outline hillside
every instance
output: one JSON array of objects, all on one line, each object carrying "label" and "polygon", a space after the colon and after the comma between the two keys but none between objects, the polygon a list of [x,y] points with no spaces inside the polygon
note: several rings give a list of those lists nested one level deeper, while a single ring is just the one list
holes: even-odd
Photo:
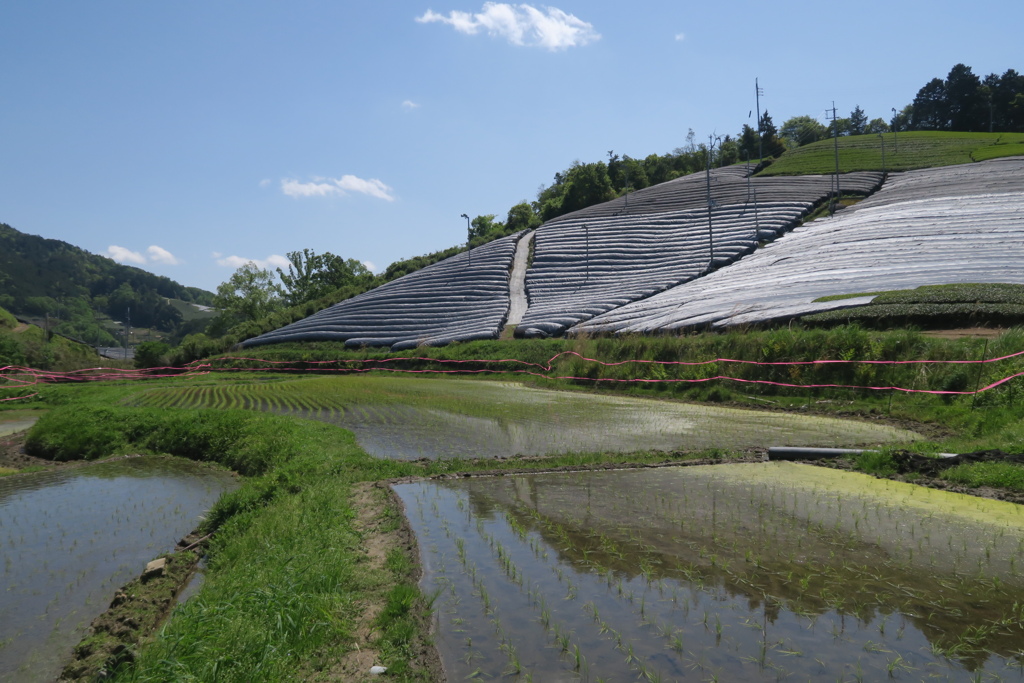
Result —
[{"label": "hillside", "polygon": [[6,224],[0,224],[0,306],[22,316],[40,318],[48,315],[60,320],[58,331],[94,344],[112,344],[113,340],[105,330],[102,321],[107,316],[122,320],[127,309],[132,308],[132,325],[171,332],[183,321],[182,313],[166,300],[173,299],[204,305],[212,304],[213,294],[197,288],[184,286],[166,277],[155,275],[141,269],[116,263],[107,257],[93,254],[66,242],[23,233]]},{"label": "hillside", "polygon": [[[1024,155],[1024,133],[958,133],[927,131],[913,131],[870,135],[843,136],[838,139],[840,173],[871,170],[902,171],[970,163],[1001,157]],[[835,173],[835,138],[830,138],[790,150],[758,174],[758,177]]]},{"label": "hillside", "polygon": [[29,366],[45,370],[68,370],[96,364],[100,359],[94,350],[90,347],[56,335],[47,340],[45,332],[40,327],[20,323],[11,313],[0,307],[0,367],[11,365]]},{"label": "hillside", "polygon": [[[1021,250],[1024,228],[1020,220],[1024,195],[1024,160],[1010,156],[1022,143],[1020,134],[900,133],[899,164],[922,169],[893,173],[887,152],[885,177],[876,135],[841,138],[840,167],[864,169],[839,176],[845,204],[855,204],[828,220],[815,220],[833,191],[833,176],[809,173],[824,169],[825,151],[835,166],[832,140],[787,152],[758,176],[749,178],[743,165],[714,170],[710,179],[711,211],[705,174],[695,174],[660,184],[549,220],[515,243],[525,267],[525,313],[510,318],[516,277],[508,278],[508,287],[481,280],[464,264],[485,258],[480,248],[425,268],[417,278],[403,277],[388,284],[386,298],[372,290],[284,328],[244,342],[248,346],[285,341],[340,340],[351,346],[389,346],[394,349],[500,336],[503,324],[493,318],[493,310],[505,310],[504,325],[516,325],[515,336],[533,337],[590,332],[656,333],[687,328],[769,322],[868,304],[871,296],[842,300],[836,295],[965,283],[1024,283]],[[514,254],[506,253],[502,262],[510,269]],[[873,308],[870,315],[880,316],[887,309]],[[1000,307],[999,320],[1009,320]]]}]

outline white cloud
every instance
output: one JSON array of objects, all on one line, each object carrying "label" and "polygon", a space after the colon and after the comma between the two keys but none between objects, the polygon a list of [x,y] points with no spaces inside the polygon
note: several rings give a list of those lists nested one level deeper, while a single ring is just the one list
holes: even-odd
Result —
[{"label": "white cloud", "polygon": [[109,245],[107,252],[110,258],[120,263],[131,263],[141,265],[146,264],[146,259],[141,253],[132,251],[127,248],[114,245]]},{"label": "white cloud", "polygon": [[252,263],[261,269],[271,269],[279,267],[283,269],[287,268],[290,263],[286,257],[274,254],[270,255],[265,259],[259,259],[247,258],[234,255],[219,258],[219,254],[215,253],[215,257],[218,265],[232,268],[236,270],[248,263]]},{"label": "white cloud", "polygon": [[404,100],[401,104],[402,107],[409,110],[413,110],[419,108],[421,105],[417,103],[410,100]]},{"label": "white cloud", "polygon": [[156,245],[151,245],[147,250],[148,257],[151,262],[163,263],[169,265],[178,265],[180,262],[172,253],[165,249]]},{"label": "white cloud", "polygon": [[265,188],[271,185],[272,181],[270,179],[264,178],[266,179],[262,179],[259,183],[259,187],[264,188]]},{"label": "white cloud", "polygon": [[362,262],[365,267],[371,272],[376,273],[377,269],[376,265],[372,262],[367,260]]},{"label": "white cloud", "polygon": [[685,40],[686,38],[686,34],[681,32],[676,34],[675,34],[674,38],[676,42],[681,42]]},{"label": "white cloud", "polygon": [[221,258],[224,255],[220,252],[215,251],[211,253],[212,258],[217,259]]},{"label": "white cloud", "polygon": [[504,37],[511,44],[521,46],[538,46],[553,51],[585,45],[602,37],[594,29],[593,25],[557,8],[545,7],[541,10],[527,4],[512,5],[507,3],[485,2],[480,13],[471,13],[453,10],[446,16],[429,10],[415,20],[420,23],[431,23],[438,22],[451,25],[457,32],[474,35],[485,29],[489,35]]},{"label": "white cloud", "polygon": [[332,178],[314,177],[311,182],[304,182],[294,179],[282,179],[281,184],[282,191],[285,195],[296,198],[320,196],[326,196],[334,194],[343,195],[352,192],[364,194],[388,201],[394,201],[393,189],[377,179],[364,179],[351,175],[344,175],[340,178]]}]

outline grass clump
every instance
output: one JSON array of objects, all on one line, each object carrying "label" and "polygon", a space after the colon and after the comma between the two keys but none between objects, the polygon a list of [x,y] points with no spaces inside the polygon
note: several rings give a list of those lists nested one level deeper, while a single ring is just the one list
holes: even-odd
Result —
[{"label": "grass clump", "polygon": [[897,473],[897,466],[890,453],[886,451],[866,451],[858,455],[854,460],[854,467],[858,470],[870,474],[882,477],[888,477]]},{"label": "grass clump", "polygon": [[971,487],[988,486],[1024,492],[1024,467],[1018,464],[995,462],[980,462],[978,463],[967,463],[955,466],[941,473],[940,478],[955,483],[963,484]]}]

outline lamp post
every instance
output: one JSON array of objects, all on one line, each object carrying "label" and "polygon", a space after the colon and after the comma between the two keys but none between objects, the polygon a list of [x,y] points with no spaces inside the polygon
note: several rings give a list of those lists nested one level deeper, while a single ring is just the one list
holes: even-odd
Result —
[{"label": "lamp post", "polygon": [[894,143],[894,154],[898,154],[898,149],[897,122],[897,111],[894,107],[890,109],[894,113],[893,121]]},{"label": "lamp post", "polygon": [[469,216],[464,213],[460,215],[467,220],[467,268],[471,266],[471,247],[470,243],[471,237],[471,222]]}]

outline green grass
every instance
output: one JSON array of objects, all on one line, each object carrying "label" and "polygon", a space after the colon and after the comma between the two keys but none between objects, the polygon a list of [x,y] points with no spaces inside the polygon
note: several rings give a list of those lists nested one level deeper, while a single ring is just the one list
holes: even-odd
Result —
[{"label": "green grass", "polygon": [[[884,134],[885,156],[885,170],[899,171],[969,163],[986,159],[1023,154],[1024,134],[914,131]],[[758,176],[829,174],[835,171],[834,139],[820,141],[789,151],[761,172]],[[842,173],[857,171],[883,171],[882,154],[882,140],[876,135],[839,137],[839,166]]]},{"label": "green grass", "polygon": [[1024,492],[1024,467],[1016,464],[995,462],[983,462],[979,463],[966,463],[949,469],[942,473],[941,478],[951,482],[963,484],[971,487],[986,486],[995,487]]}]

